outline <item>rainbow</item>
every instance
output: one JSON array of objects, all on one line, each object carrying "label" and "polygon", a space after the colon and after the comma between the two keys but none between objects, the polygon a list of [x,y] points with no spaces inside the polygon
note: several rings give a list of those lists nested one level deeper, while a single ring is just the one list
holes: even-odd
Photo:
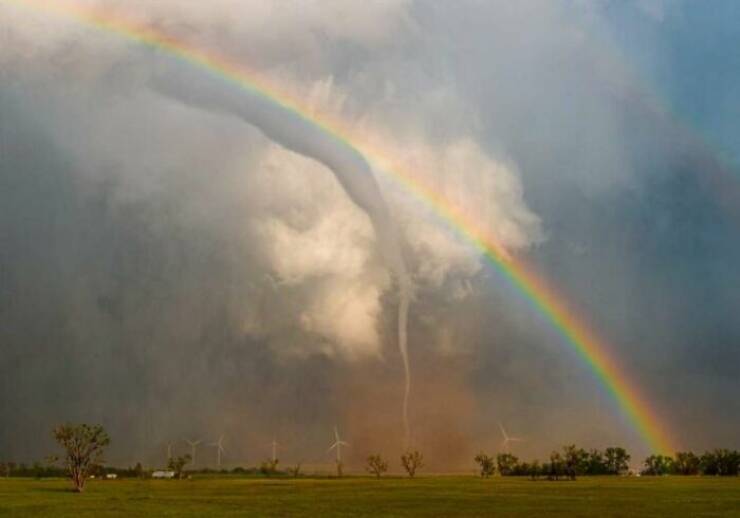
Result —
[{"label": "rainbow", "polygon": [[480,229],[479,225],[461,209],[452,205],[446,198],[424,183],[402,164],[386,156],[379,147],[350,140],[351,132],[341,121],[315,114],[297,98],[273,83],[264,75],[209,52],[194,47],[165,33],[118,13],[62,0],[0,0],[4,3],[55,14],[82,24],[165,52],[268,101],[277,108],[284,110],[325,132],[343,145],[358,153],[427,205],[456,232],[472,244],[483,256],[488,264],[513,286],[547,322],[555,328],[569,348],[586,364],[648,447],[655,452],[669,454],[676,451],[667,429],[638,387],[621,368],[609,351],[609,347],[579,318],[568,307],[566,302],[551,285],[538,275],[520,258],[513,258],[490,236]]}]

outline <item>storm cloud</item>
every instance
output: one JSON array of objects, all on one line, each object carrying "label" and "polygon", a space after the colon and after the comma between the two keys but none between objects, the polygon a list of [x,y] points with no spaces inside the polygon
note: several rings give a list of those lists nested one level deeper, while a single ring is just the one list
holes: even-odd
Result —
[{"label": "storm cloud", "polygon": [[[267,456],[273,435],[285,445],[284,458],[320,464],[336,423],[345,433],[355,463],[376,449],[394,457],[402,445],[400,405],[403,383],[395,326],[398,298],[378,227],[321,160],[238,116],[244,93],[170,56],[53,14],[0,2],[0,351],[0,457],[31,461],[50,452],[50,426],[64,420],[102,421],[113,435],[111,462],[161,462],[166,441],[225,434],[228,464],[254,463]],[[665,86],[692,69],[669,69],[674,50],[690,35],[685,19],[697,16],[690,4],[581,2],[378,2],[350,8],[346,2],[274,2],[223,0],[207,7],[170,0],[114,7],[133,19],[259,71],[315,112],[341,120],[353,135],[407,166],[477,222],[511,254],[525,256],[605,339],[684,447],[736,446],[738,324],[740,244],[738,150],[724,134],[733,130],[720,114],[738,78],[726,72],[716,106],[690,104],[688,93]],[[415,291],[409,321],[409,347],[418,383],[410,403],[415,442],[439,469],[465,468],[473,451],[498,448],[498,421],[526,439],[519,454],[541,456],[564,441],[599,447],[615,443],[644,454],[644,446],[592,375],[541,317],[448,224],[381,170],[372,171],[398,233]],[[726,68],[722,46],[707,48],[702,67]],[[710,97],[710,85],[692,84],[681,88]],[[202,98],[217,88],[218,110]],[[709,16],[695,30],[722,25]],[[109,1],[82,2],[113,10]]]}]

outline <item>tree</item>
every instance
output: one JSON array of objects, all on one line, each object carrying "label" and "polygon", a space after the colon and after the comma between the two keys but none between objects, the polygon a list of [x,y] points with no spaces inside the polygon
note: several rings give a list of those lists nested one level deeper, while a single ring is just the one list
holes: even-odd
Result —
[{"label": "tree", "polygon": [[474,459],[476,463],[478,463],[480,467],[480,476],[483,478],[487,478],[495,473],[495,462],[494,458],[482,452],[480,452]]},{"label": "tree", "polygon": [[616,475],[627,472],[629,468],[629,462],[631,457],[624,448],[618,447],[610,447],[605,450],[605,467],[607,473]]},{"label": "tree", "polygon": [[722,450],[718,450],[721,470],[720,475],[725,476],[737,476],[740,470],[740,452],[723,449]]},{"label": "tree", "polygon": [[67,424],[56,426],[53,432],[55,438],[65,451],[64,464],[68,471],[76,491],[82,493],[89,470],[94,464],[102,462],[104,448],[110,444],[110,438],[101,425],[78,424],[80,425]]},{"label": "tree", "polygon": [[288,473],[295,478],[299,477],[301,473],[301,466],[302,466],[301,462],[299,462],[292,466],[292,467],[288,468]]},{"label": "tree", "polygon": [[366,470],[370,473],[374,474],[379,479],[383,473],[387,472],[388,468],[388,463],[382,458],[380,454],[372,454],[367,459],[367,465]]},{"label": "tree", "polygon": [[565,466],[564,461],[560,453],[556,451],[553,451],[550,456],[550,461],[547,467],[546,472],[549,480],[558,480],[558,478],[564,474],[565,470]]},{"label": "tree", "polygon": [[39,461],[35,461],[32,465],[32,468],[33,476],[38,479],[42,478],[44,474],[44,466]]},{"label": "tree", "polygon": [[563,446],[563,458],[565,473],[571,480],[575,480],[577,474],[582,474],[587,469],[588,459],[588,455],[586,451],[581,448],[578,448],[574,445]]},{"label": "tree", "polygon": [[644,464],[645,468],[642,472],[643,475],[651,475],[656,476],[668,474],[672,471],[672,466],[673,462],[671,457],[660,455],[651,455],[645,459]]},{"label": "tree", "polygon": [[501,453],[496,456],[496,460],[497,468],[501,476],[508,476],[513,475],[516,468],[518,464],[518,458],[510,453]]},{"label": "tree", "polygon": [[279,461],[278,459],[269,459],[262,462],[260,468],[261,473],[267,476],[270,476],[277,473],[277,468]]},{"label": "tree", "polygon": [[528,466],[528,473],[529,477],[533,480],[537,480],[542,473],[542,468],[540,465],[539,461],[535,460]]},{"label": "tree", "polygon": [[740,466],[740,452],[723,449],[716,449],[711,452],[707,452],[701,456],[701,464],[702,472],[707,475],[734,476],[738,475],[738,470]]},{"label": "tree", "polygon": [[401,461],[402,465],[407,472],[409,477],[413,478],[417,470],[423,467],[423,456],[420,452],[415,450],[416,451],[409,451],[405,453],[401,456]]},{"label": "tree", "polygon": [[686,452],[677,452],[675,460],[673,464],[673,469],[674,473],[682,475],[695,475],[699,473],[701,465],[701,459],[691,451]]},{"label": "tree", "polygon": [[707,475],[720,475],[720,469],[717,456],[712,452],[705,452],[700,459],[700,467],[702,474]]},{"label": "tree", "polygon": [[590,475],[599,475],[607,473],[606,459],[604,453],[595,449],[591,449],[586,455],[584,473]]},{"label": "tree", "polygon": [[186,454],[178,457],[171,457],[168,462],[167,468],[170,470],[175,472],[175,478],[181,479],[183,475],[184,466],[191,462],[192,458],[190,454]]}]

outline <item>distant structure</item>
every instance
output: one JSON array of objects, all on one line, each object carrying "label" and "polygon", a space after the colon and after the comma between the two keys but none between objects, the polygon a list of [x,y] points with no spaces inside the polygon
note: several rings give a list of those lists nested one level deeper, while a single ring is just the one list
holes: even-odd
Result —
[{"label": "distant structure", "polygon": [[196,450],[197,446],[203,441],[201,439],[190,441],[192,440],[185,439],[185,442],[190,446],[191,450],[191,463],[192,467],[195,467],[196,463]]},{"label": "distant structure", "polygon": [[167,446],[167,464],[172,458],[172,443],[170,442],[168,442],[166,446]]},{"label": "distant structure", "polygon": [[221,468],[221,461],[222,455],[224,451],[223,444],[223,440],[224,436],[222,434],[217,441],[218,442],[210,443],[211,446],[215,446],[217,449],[217,466],[220,471]]},{"label": "distant structure", "polygon": [[277,460],[277,449],[280,445],[277,442],[275,438],[273,438],[273,440],[271,444],[272,448],[272,460],[273,464],[276,464]]},{"label": "distant structure", "polygon": [[335,425],[334,429],[335,441],[326,452],[336,449],[336,456],[337,474],[340,478],[342,475],[342,469],[341,446],[349,446],[349,444],[341,440],[338,431],[337,427]]},{"label": "distant structure", "polygon": [[118,477],[116,473],[109,473],[107,474],[106,475],[106,479],[110,480],[114,480]]},{"label": "distant structure", "polygon": [[173,471],[157,470],[152,473],[152,478],[157,479],[171,479],[175,477],[175,472]]},{"label": "distant structure", "polygon": [[511,442],[521,442],[525,440],[521,438],[509,436],[506,431],[502,424],[499,421],[499,427],[501,431],[503,438],[502,445],[505,451],[509,452]]}]

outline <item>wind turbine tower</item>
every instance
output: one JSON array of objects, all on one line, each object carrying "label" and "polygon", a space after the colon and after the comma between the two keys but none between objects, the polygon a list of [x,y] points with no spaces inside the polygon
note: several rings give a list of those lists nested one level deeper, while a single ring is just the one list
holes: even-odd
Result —
[{"label": "wind turbine tower", "polygon": [[274,438],[271,444],[272,448],[272,460],[273,464],[277,464],[277,448],[280,446],[276,439]]},{"label": "wind turbine tower", "polygon": [[342,468],[341,447],[350,445],[346,442],[342,441],[338,433],[336,425],[334,428],[335,442],[331,445],[327,451],[336,450],[336,456],[337,474],[338,478],[342,476]]},{"label": "wind turbine tower", "polygon": [[221,467],[221,458],[224,451],[223,444],[223,435],[221,435],[218,441],[213,443],[210,443],[211,446],[215,446],[217,449],[217,467],[220,471]]}]

